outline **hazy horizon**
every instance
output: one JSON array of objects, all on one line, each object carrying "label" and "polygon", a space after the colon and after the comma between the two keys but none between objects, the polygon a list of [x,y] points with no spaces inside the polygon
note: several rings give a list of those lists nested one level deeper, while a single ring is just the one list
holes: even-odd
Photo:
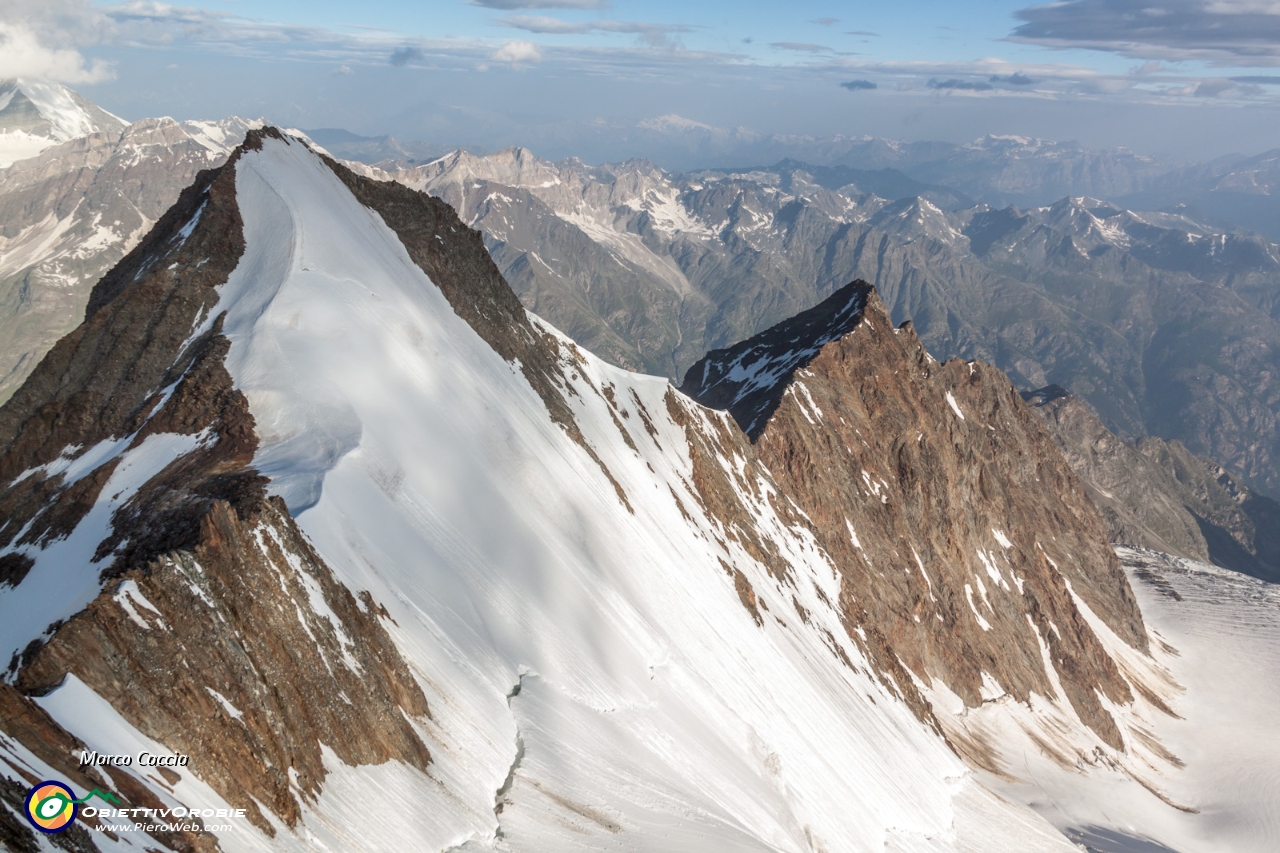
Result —
[{"label": "hazy horizon", "polygon": [[[591,0],[475,0],[419,4],[374,0],[355,9],[335,1],[226,0],[188,7],[140,0],[110,4],[78,0],[0,1],[0,77],[39,76],[62,81],[126,120],[166,115],[181,119],[248,115],[299,128],[333,128],[450,148],[498,149],[517,144],[553,160],[574,155],[593,163],[646,156],[665,166],[691,167],[709,156],[689,149],[690,134],[717,135],[721,162],[732,161],[735,141],[746,135],[872,136],[911,141],[966,142],[988,134],[1038,137],[1098,148],[1124,147],[1171,164],[1275,149],[1280,105],[1280,3],[1258,0],[1072,0],[1035,7],[1022,0],[883,8],[867,3],[731,4],[717,0],[693,4]],[[654,121],[674,115],[693,131],[665,129],[672,149],[663,151]]]}]

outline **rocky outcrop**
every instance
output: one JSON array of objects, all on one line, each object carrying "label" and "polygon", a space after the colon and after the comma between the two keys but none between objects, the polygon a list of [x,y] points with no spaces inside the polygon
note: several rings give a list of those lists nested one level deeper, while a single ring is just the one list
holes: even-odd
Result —
[{"label": "rocky outcrop", "polygon": [[1110,432],[1085,403],[1057,385],[1022,394],[1047,426],[1063,454],[1106,519],[1112,541],[1212,563],[1266,579],[1280,579],[1280,504],[1254,491],[1213,460],[1194,455],[1180,442],[1148,437],[1131,444]]},{"label": "rocky outcrop", "polygon": [[140,242],[201,170],[223,163],[250,123],[234,118],[217,123],[179,123],[169,119],[146,119],[125,127],[117,123],[53,146],[36,156],[0,170],[0,403],[18,388],[52,346],[79,323],[94,284]]},{"label": "rocky outcrop", "polygon": [[202,515],[196,543],[131,567],[82,613],[67,622],[21,671],[15,685],[24,693],[40,695],[74,673],[149,737],[191,757],[189,768],[234,807],[247,809],[249,818],[267,834],[275,833],[259,806],[291,826],[299,819],[302,799],[315,799],[326,775],[321,745],[329,747],[345,764],[381,764],[394,758],[424,771],[431,757],[408,718],[429,716],[426,700],[387,632],[378,605],[367,594],[359,600],[339,582],[293,525],[281,501],[254,504],[242,515],[226,502],[216,502]]},{"label": "rocky outcrop", "polygon": [[1098,694],[1120,704],[1133,699],[1129,687],[1079,610],[1086,603],[1124,642],[1145,651],[1148,640],[1136,602],[1107,540],[1103,521],[1047,434],[1001,372],[982,363],[936,362],[927,354],[909,323],[895,329],[873,288],[857,281],[808,312],[730,349],[714,351],[689,370],[681,390],[710,405],[727,409],[752,439],[755,454],[801,511],[842,576],[841,606],[851,627],[884,637],[884,645],[923,685],[939,679],[971,706],[981,705],[990,680],[1020,701],[1055,694],[1044,660],[1050,660],[1074,710],[1104,741],[1119,749],[1123,739]]}]

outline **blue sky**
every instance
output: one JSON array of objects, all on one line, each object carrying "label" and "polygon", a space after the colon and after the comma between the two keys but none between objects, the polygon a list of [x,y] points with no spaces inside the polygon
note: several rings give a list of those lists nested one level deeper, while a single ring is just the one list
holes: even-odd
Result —
[{"label": "blue sky", "polygon": [[553,158],[575,154],[591,160],[649,155],[655,159],[706,156],[708,143],[729,157],[735,141],[772,134],[810,136],[860,135],[962,141],[992,132],[1078,140],[1097,147],[1123,145],[1172,160],[1205,159],[1233,151],[1253,153],[1280,145],[1280,0],[1069,0],[1038,6],[1023,0],[969,0],[906,2],[771,2],[595,0],[364,0],[211,0],[190,6],[141,0],[0,0],[0,76],[43,74],[61,79],[128,119],[164,114],[182,118],[257,115],[300,128],[343,127],[358,133],[490,149],[520,143]]},{"label": "blue sky", "polygon": [[[918,59],[923,49],[936,59],[965,59],[994,49],[994,42],[1012,30],[1014,11],[1029,4],[1022,2],[920,2],[906,5],[880,2],[832,2],[750,3],[709,0],[705,2],[617,2],[597,8],[540,8],[533,2],[526,8],[489,8],[464,2],[408,3],[397,0],[374,0],[358,4],[328,0],[301,3],[290,0],[239,0],[222,7],[251,18],[340,29],[374,27],[405,36],[455,36],[502,40],[520,34],[521,19],[552,19],[574,24],[609,22],[636,23],[672,28],[671,38],[694,50],[741,53],[761,62],[794,62],[796,51],[770,47],[771,43],[811,44],[888,59]],[[594,33],[559,35],[539,32],[544,44],[573,45],[629,45],[637,40],[625,34]]]}]

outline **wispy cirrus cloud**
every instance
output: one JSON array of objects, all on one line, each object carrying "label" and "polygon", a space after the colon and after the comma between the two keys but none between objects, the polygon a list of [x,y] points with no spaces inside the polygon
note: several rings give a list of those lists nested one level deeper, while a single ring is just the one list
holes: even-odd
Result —
[{"label": "wispy cirrus cloud", "polygon": [[599,33],[633,35],[638,37],[642,43],[651,47],[662,48],[675,46],[672,37],[681,33],[690,32],[692,28],[685,25],[636,21],[596,20],[578,22],[547,16],[512,15],[497,19],[499,25],[536,34],[551,35],[586,35]]},{"label": "wispy cirrus cloud", "polygon": [[1066,101],[1079,100],[1158,104],[1208,100],[1258,104],[1279,103],[1280,75],[1214,76],[1153,61],[1127,73],[1106,73],[1088,66],[1063,63],[1020,64],[1016,66],[1001,59],[991,58],[967,62],[890,61],[882,62],[831,57],[816,61],[811,67],[875,75],[880,89],[888,88],[900,95],[946,95],[957,92],[974,99],[998,99],[1017,98]]},{"label": "wispy cirrus cloud", "polygon": [[770,46],[778,49],[796,52],[819,53],[832,52],[832,48],[827,46],[813,43],[789,42],[771,42]]},{"label": "wispy cirrus cloud", "polygon": [[1280,66],[1280,3],[1275,0],[1062,0],[1050,4],[1028,7],[1014,13],[1023,23],[1014,29],[1008,40],[1057,48],[1083,48],[1111,52],[1138,59],[1197,60],[1229,66]]},{"label": "wispy cirrus cloud", "polygon": [[604,9],[611,8],[611,4],[602,0],[468,0],[468,5],[499,10],[510,11],[532,9]]},{"label": "wispy cirrus cloud", "polygon": [[[139,0],[98,7],[88,0],[0,0],[0,76],[46,76],[72,83],[93,83],[110,75],[109,65],[86,59],[86,48],[101,45],[171,48],[181,46],[242,57],[324,63],[333,68],[375,65],[465,71],[501,64],[514,68],[574,69],[601,78],[632,79],[638,71],[658,79],[687,80],[693,75],[714,74],[727,81],[782,74],[810,77],[825,87],[843,86],[850,92],[866,91],[872,85],[894,96],[936,97],[952,93],[976,99],[1107,99],[1150,103],[1200,99],[1257,103],[1280,102],[1279,81],[1258,76],[1215,76],[1152,58],[1139,73],[1105,73],[1096,68],[1066,63],[1011,63],[994,57],[970,62],[882,61],[855,59],[819,43],[774,41],[769,62],[747,54],[687,49],[673,37],[703,30],[683,24],[602,19],[580,21],[548,15],[512,13],[488,22],[522,32],[516,39],[487,37],[423,38],[383,29],[348,27],[339,29],[278,23],[245,17],[223,8],[210,9]],[[1151,0],[1161,7],[1196,7],[1207,15],[1280,17],[1280,0]],[[474,0],[487,8],[584,8],[585,0]],[[1061,10],[1121,7],[1130,0],[1064,0],[1053,5],[1032,7],[1023,13],[1066,14]],[[548,37],[598,35],[570,43]],[[617,35],[636,37],[634,44],[620,44]]]},{"label": "wispy cirrus cloud", "polygon": [[217,44],[237,40],[245,44],[300,42],[316,43],[334,40],[336,34],[322,27],[282,24],[243,17],[227,11],[174,5],[153,0],[131,0],[112,6],[97,7],[106,22],[104,41],[119,45],[140,46],[160,46],[180,43]]}]

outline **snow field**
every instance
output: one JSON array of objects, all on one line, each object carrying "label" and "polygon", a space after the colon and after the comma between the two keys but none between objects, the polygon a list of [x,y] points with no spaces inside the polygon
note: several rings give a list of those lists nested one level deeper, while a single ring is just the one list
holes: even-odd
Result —
[{"label": "snow field", "polygon": [[[964,710],[960,700],[936,682],[929,693],[944,727],[993,746],[999,773],[979,773],[980,779],[1008,798],[1028,804],[1075,841],[1103,853],[1217,853],[1260,853],[1280,849],[1280,742],[1273,721],[1280,694],[1280,588],[1228,570],[1152,552],[1117,547],[1148,626],[1153,654],[1149,658],[1125,646],[1077,596],[1075,603],[1132,685],[1141,685],[1134,704],[1122,709],[1099,697],[1118,720],[1127,751],[1120,755],[1088,735],[1066,703],[1052,703],[1036,695],[1028,707],[1001,696],[979,709]],[[1062,692],[1042,638],[1042,649],[1055,691]],[[1174,713],[1157,708],[1153,696]]]}]

